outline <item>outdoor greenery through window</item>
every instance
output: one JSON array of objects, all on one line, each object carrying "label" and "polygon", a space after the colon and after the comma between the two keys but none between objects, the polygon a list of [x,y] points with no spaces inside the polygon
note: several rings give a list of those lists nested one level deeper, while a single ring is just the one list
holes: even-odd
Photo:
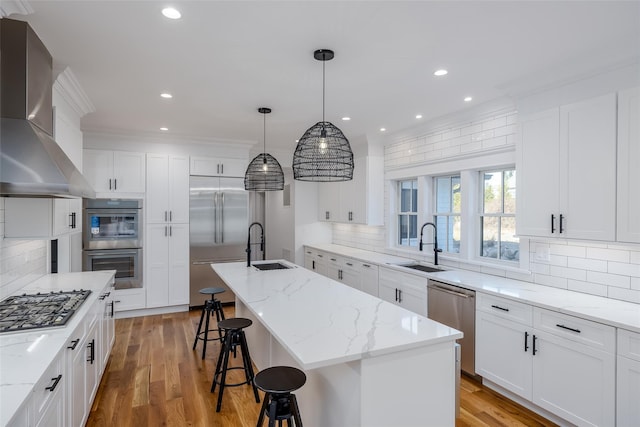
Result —
[{"label": "outdoor greenery through window", "polygon": [[456,253],[460,253],[461,221],[461,186],[460,175],[454,176],[434,177],[435,191],[435,210],[434,221],[437,226],[437,234],[439,247],[445,252]]},{"label": "outdoor greenery through window", "polygon": [[398,211],[398,244],[404,246],[417,246],[417,211],[418,201],[417,180],[398,181],[398,192],[399,196]]},{"label": "outdoor greenery through window", "polygon": [[480,253],[482,257],[511,261],[519,261],[519,239],[515,237],[516,231],[515,224],[516,202],[516,173],[515,169],[481,172],[483,190],[483,204],[481,220],[481,244]]}]

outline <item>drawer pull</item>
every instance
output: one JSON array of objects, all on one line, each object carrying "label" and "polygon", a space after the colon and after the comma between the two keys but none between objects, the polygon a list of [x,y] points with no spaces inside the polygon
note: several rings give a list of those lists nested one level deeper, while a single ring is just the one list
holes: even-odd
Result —
[{"label": "drawer pull", "polygon": [[372,267],[368,264],[363,264],[363,267],[369,268]]},{"label": "drawer pull", "polygon": [[582,332],[579,329],[568,327],[564,325],[558,324],[556,324],[557,327],[568,330],[573,332],[580,333]]},{"label": "drawer pull", "polygon": [[80,339],[76,339],[71,341],[72,345],[71,345],[66,348],[73,350],[75,350],[75,349],[80,341]]},{"label": "drawer pull", "polygon": [[537,351],[536,347],[536,343],[537,339],[536,335],[533,335],[533,344],[532,353],[535,357]]},{"label": "drawer pull", "polygon": [[504,308],[496,305],[491,305],[492,309],[493,308],[507,312],[509,312],[509,309],[508,308]]},{"label": "drawer pull", "polygon": [[524,346],[524,351],[527,352],[529,348],[528,343],[528,339],[529,335],[528,332],[525,331]]},{"label": "drawer pull", "polygon": [[62,377],[62,376],[60,373],[57,377],[50,379],[54,382],[53,383],[51,386],[47,387],[45,387],[45,390],[52,392],[54,391]]},{"label": "drawer pull", "polygon": [[353,266],[353,264],[348,262],[347,261],[346,265],[351,266]]}]

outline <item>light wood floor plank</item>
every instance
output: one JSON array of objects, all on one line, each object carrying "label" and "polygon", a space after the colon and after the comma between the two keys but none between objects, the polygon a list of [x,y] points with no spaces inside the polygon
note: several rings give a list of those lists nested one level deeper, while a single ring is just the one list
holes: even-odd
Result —
[{"label": "light wood floor plank", "polygon": [[[87,423],[89,427],[117,426],[234,427],[254,427],[258,417],[260,404],[256,403],[250,385],[225,388],[221,412],[215,412],[218,393],[209,393],[220,347],[219,341],[210,341],[207,346],[206,357],[201,360],[202,342],[198,343],[196,350],[191,349],[200,314],[200,310],[187,312],[116,320],[116,339],[110,359]],[[554,424],[463,375],[461,381],[461,411],[456,423],[456,427],[484,427],[507,426],[548,427]],[[228,382],[239,382],[244,380],[241,370],[233,370],[228,377]],[[242,366],[241,353],[235,358],[230,359],[231,366]],[[227,319],[234,316],[233,306],[224,308]],[[211,319],[211,329],[215,324],[215,319]]]}]

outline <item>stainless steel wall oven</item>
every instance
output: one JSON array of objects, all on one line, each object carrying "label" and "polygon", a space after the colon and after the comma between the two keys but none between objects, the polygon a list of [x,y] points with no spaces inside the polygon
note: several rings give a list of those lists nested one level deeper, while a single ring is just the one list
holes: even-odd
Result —
[{"label": "stainless steel wall oven", "polygon": [[83,271],[116,270],[115,281],[115,289],[142,287],[142,200],[102,199],[84,200],[83,257]]}]

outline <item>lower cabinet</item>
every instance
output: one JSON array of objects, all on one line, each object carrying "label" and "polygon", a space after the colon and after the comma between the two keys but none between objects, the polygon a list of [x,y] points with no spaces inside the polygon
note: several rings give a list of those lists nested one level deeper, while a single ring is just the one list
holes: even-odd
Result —
[{"label": "lower cabinet", "polygon": [[305,248],[305,268],[306,268],[319,274],[326,276],[328,275],[328,263],[327,261],[328,255],[323,252],[319,251],[313,249]]},{"label": "lower cabinet", "polygon": [[476,328],[476,371],[485,378],[576,425],[591,425],[610,426],[615,425],[615,328],[572,316],[514,302],[510,300],[478,293]]},{"label": "lower cabinet", "polygon": [[129,289],[117,289],[112,291],[114,307],[114,311],[117,312],[140,309],[144,309],[146,306],[146,292],[145,288],[131,288]]},{"label": "lower cabinet", "polygon": [[43,426],[50,427],[61,427],[66,426],[64,405],[65,401],[65,392],[68,385],[68,381],[65,369],[64,354],[60,353],[54,360],[34,388],[34,392],[32,396],[34,408],[34,420],[37,427]]},{"label": "lower cabinet", "polygon": [[638,426],[640,419],[640,334],[618,328],[617,343],[618,347],[617,358],[617,399],[616,418],[618,427],[629,427]]},{"label": "lower cabinet", "polygon": [[379,298],[403,307],[420,315],[427,316],[427,281],[424,277],[401,272],[384,267],[379,267],[379,276],[378,284]]},{"label": "lower cabinet", "polygon": [[146,273],[144,281],[146,288],[146,308],[162,307],[189,303],[189,223],[184,224],[149,224],[146,228]]}]

